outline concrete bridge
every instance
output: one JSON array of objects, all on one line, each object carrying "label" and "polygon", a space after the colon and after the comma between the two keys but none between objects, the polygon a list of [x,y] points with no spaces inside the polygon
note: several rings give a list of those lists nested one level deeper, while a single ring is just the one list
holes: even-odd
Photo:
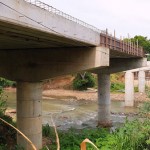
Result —
[{"label": "concrete bridge", "polygon": [[[145,61],[143,60],[144,53],[142,48],[132,43],[117,39],[114,34],[112,37],[107,31],[102,31],[96,28],[60,11],[37,0],[36,1],[26,0],[0,0],[0,76],[4,77],[8,79],[17,81],[17,127],[30,138],[32,142],[36,145],[37,149],[40,149],[42,145],[42,109],[41,105],[42,93],[42,81],[46,79],[71,73],[83,71],[87,70],[92,72],[98,74],[98,100],[99,104],[98,113],[98,124],[102,126],[111,124],[110,115],[110,74],[121,71],[132,69],[143,66]],[[18,134],[17,143],[22,145],[27,149],[31,149],[30,145]]]}]

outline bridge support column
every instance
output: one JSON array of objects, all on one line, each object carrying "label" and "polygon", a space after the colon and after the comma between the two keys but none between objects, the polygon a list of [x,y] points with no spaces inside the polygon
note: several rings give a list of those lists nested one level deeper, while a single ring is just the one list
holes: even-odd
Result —
[{"label": "bridge support column", "polygon": [[[42,97],[42,88],[41,83],[36,83],[22,82],[18,82],[17,85],[17,128],[25,134],[33,143],[36,147],[38,149],[42,148],[42,107],[41,103]],[[32,149],[30,144],[19,134],[17,136],[17,142],[18,144],[23,146],[26,150],[30,150]]]},{"label": "bridge support column", "polygon": [[129,107],[133,107],[134,105],[134,75],[131,71],[127,71],[125,74],[125,106]]},{"label": "bridge support column", "polygon": [[111,103],[110,96],[110,74],[98,74],[98,126],[103,127],[108,127],[112,126],[112,123],[110,117],[110,107]]},{"label": "bridge support column", "polygon": [[139,92],[144,93],[145,91],[145,71],[141,71],[143,70],[139,71],[138,76],[138,86]]}]

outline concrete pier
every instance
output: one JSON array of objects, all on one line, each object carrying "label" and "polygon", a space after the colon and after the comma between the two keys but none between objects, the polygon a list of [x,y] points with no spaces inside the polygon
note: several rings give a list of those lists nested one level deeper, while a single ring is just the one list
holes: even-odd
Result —
[{"label": "concrete pier", "polygon": [[125,106],[132,107],[134,106],[134,76],[133,72],[129,71],[128,70],[125,74]]},{"label": "concrete pier", "polygon": [[[42,107],[41,103],[42,97],[42,88],[41,83],[37,83],[21,82],[17,82],[17,128],[21,131],[33,142],[37,149],[43,148],[42,147]],[[30,150],[32,149],[29,143],[19,134],[17,136],[17,144],[22,145],[26,150]]]},{"label": "concrete pier", "polygon": [[138,86],[139,92],[144,93],[145,91],[145,71],[141,70],[140,70],[138,74]]},{"label": "concrete pier", "polygon": [[110,107],[111,103],[110,96],[110,74],[98,74],[98,126],[103,127],[108,127],[112,126],[112,123],[110,117]]}]

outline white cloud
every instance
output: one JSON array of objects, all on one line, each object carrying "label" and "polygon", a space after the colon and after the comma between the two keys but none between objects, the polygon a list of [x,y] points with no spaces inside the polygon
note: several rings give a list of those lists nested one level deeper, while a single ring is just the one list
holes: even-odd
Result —
[{"label": "white cloud", "polygon": [[148,0],[40,0],[69,14],[84,21],[101,29],[105,29],[107,28],[111,31],[113,32],[114,28],[116,31],[118,36],[123,35],[121,36],[126,36],[129,32],[131,36],[138,35],[148,36],[150,39],[150,32],[149,34],[150,28],[150,16],[149,18],[150,11],[149,7],[150,5],[150,1]]}]

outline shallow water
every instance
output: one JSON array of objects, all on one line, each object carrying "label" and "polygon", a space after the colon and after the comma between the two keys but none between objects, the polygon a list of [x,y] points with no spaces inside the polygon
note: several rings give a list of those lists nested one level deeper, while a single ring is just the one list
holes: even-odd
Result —
[{"label": "shallow water", "polygon": [[[97,123],[97,106],[98,108],[97,102],[86,101],[84,100],[78,101],[74,99],[69,97],[70,98],[61,99],[55,98],[43,99],[42,103],[43,111],[43,124],[49,123],[50,125],[52,124],[51,119],[51,114],[53,117],[53,119],[57,127],[61,129],[67,129],[71,127],[74,127],[79,129],[88,127],[89,129],[90,127],[92,128],[96,127]],[[111,117],[114,125],[116,126],[123,123],[124,122],[126,117],[124,115],[120,115],[120,112],[125,113],[130,113],[137,112],[137,109],[135,108],[128,108],[124,107],[124,102],[120,101],[112,101],[111,108],[111,112],[113,112],[116,114],[112,114]],[[16,107],[16,93],[14,92],[6,92],[5,96],[6,95],[8,96],[7,100],[8,104],[8,108],[15,109]]]}]

